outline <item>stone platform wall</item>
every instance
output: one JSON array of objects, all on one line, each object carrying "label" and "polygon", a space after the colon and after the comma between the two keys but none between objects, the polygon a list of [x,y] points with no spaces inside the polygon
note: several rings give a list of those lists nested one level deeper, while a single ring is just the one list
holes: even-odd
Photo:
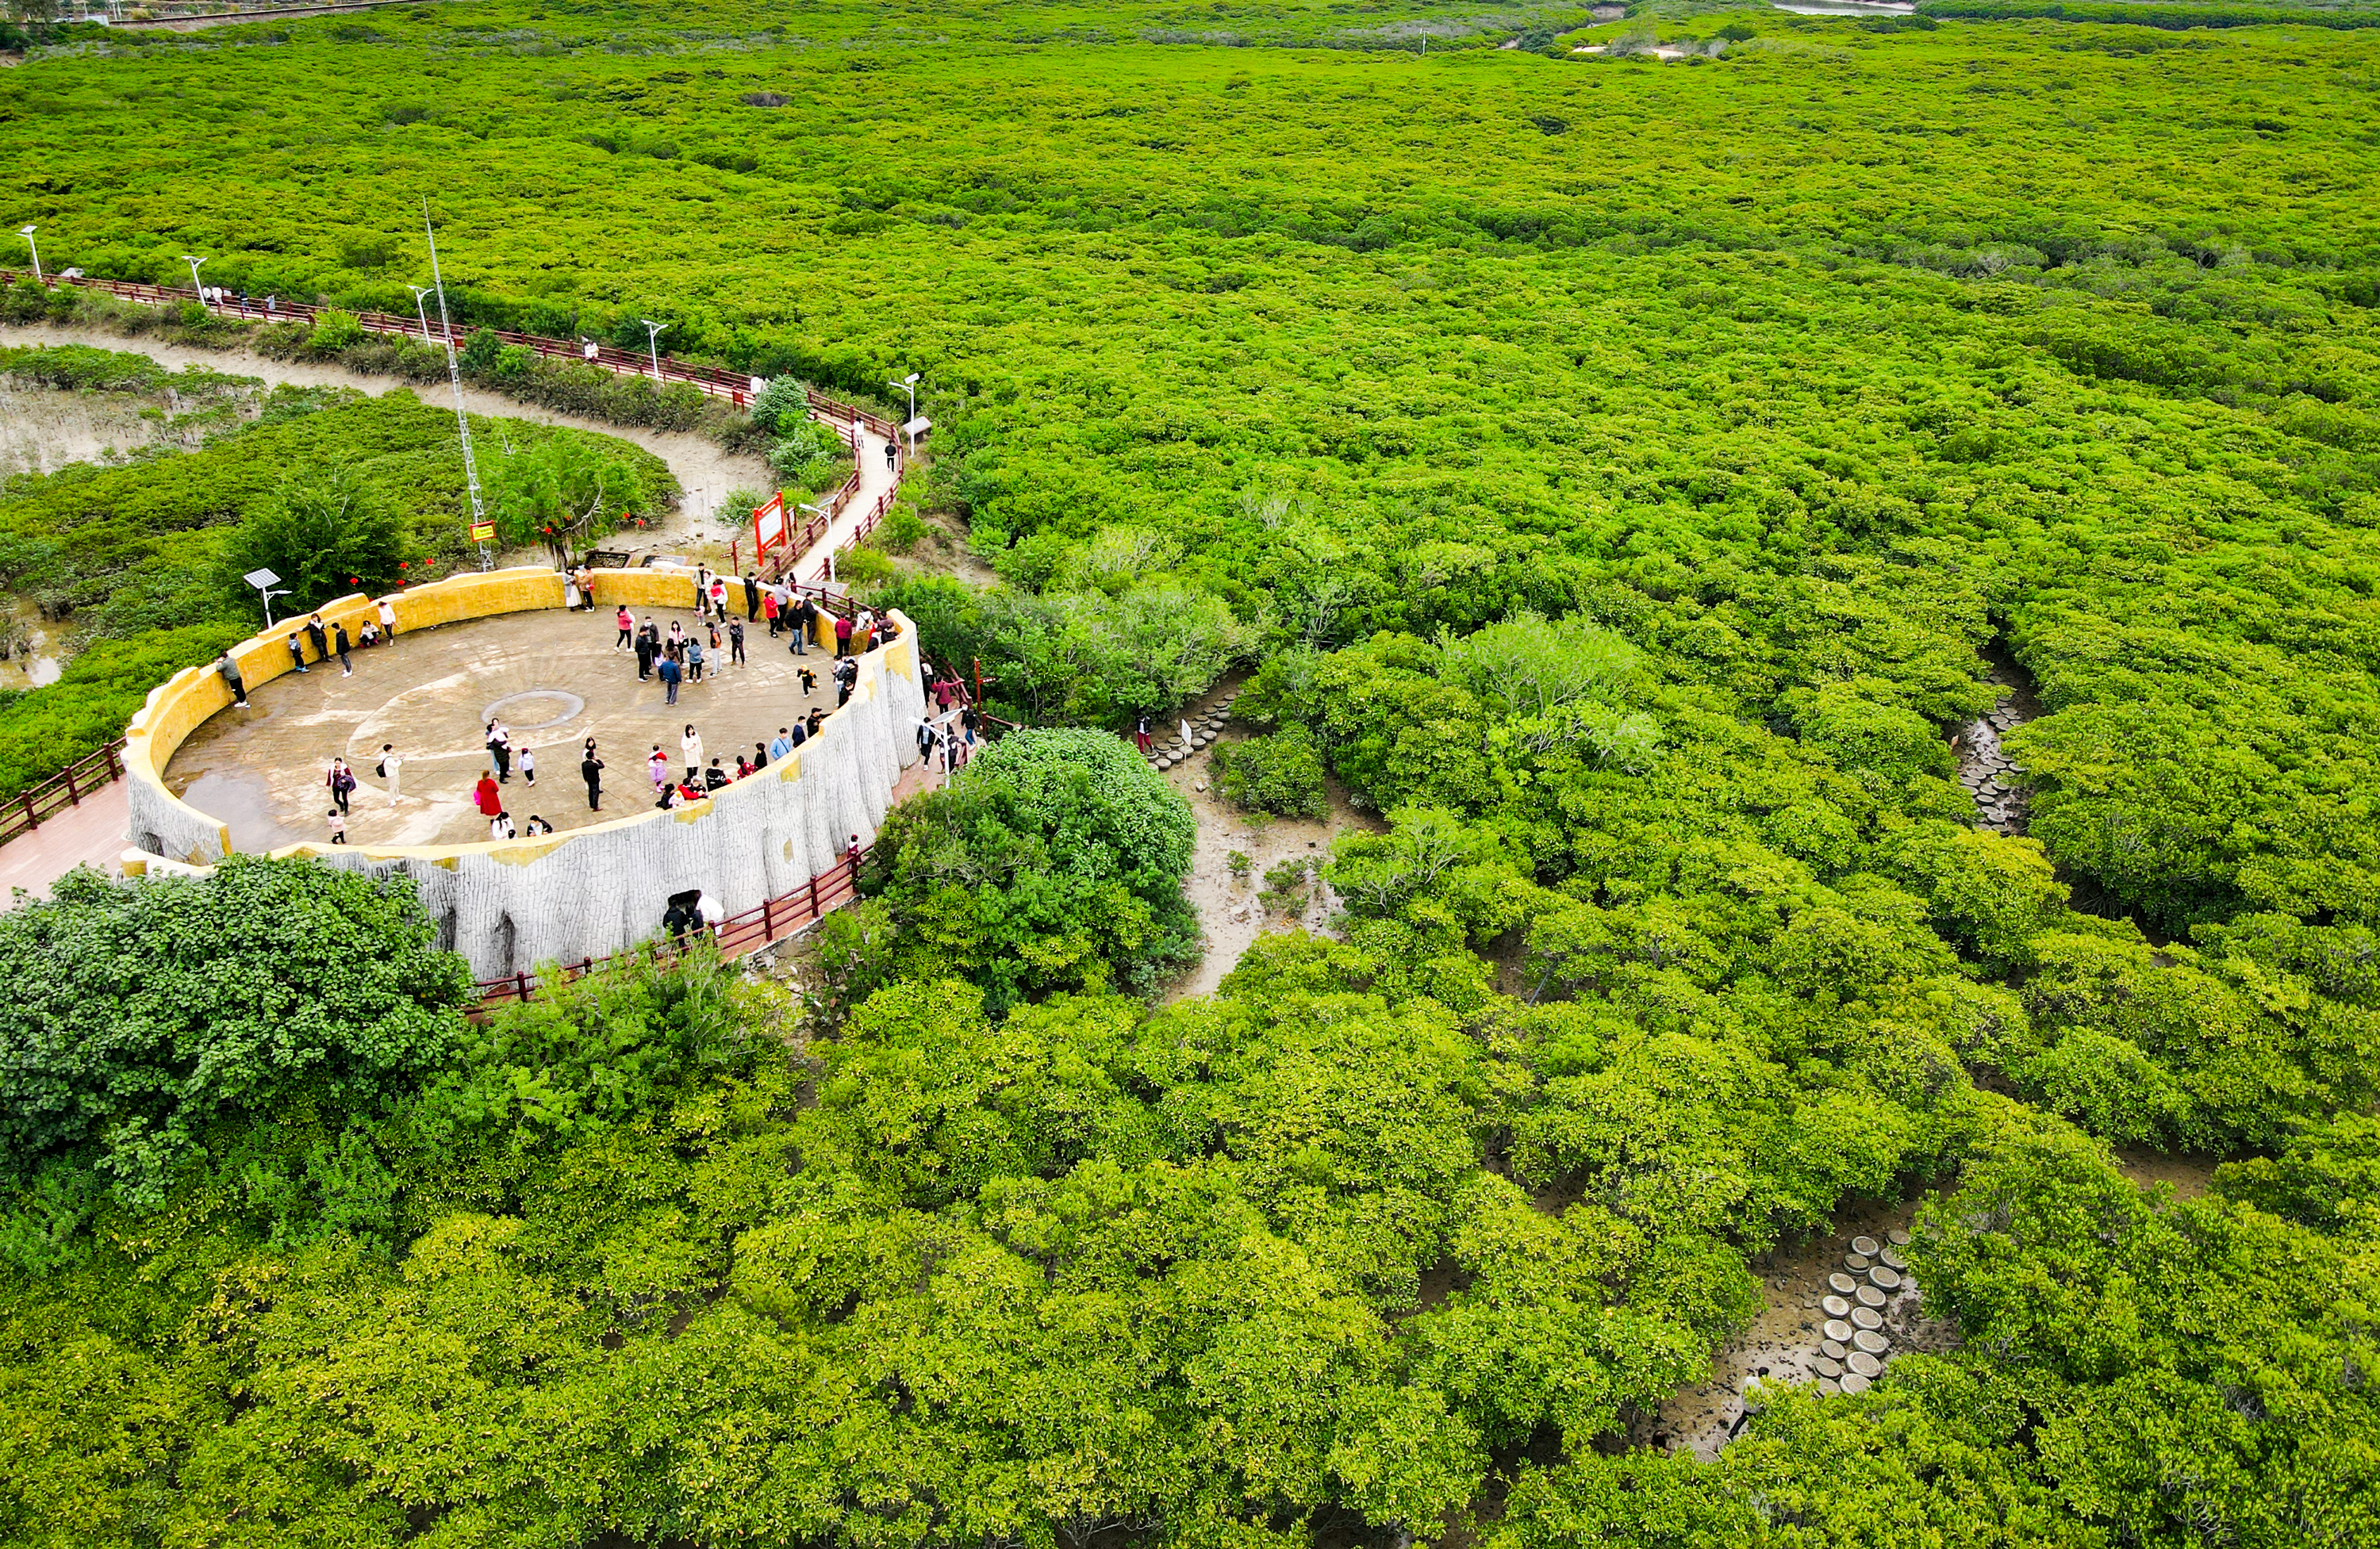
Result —
[{"label": "stone platform wall", "polygon": [[[903,768],[917,759],[913,732],[926,707],[914,626],[896,612],[901,637],[864,656],[853,698],[795,756],[707,799],[667,812],[651,808],[606,823],[533,839],[431,847],[334,846],[309,841],[273,852],[374,874],[412,877],[425,908],[440,925],[441,943],[464,954],[480,979],[615,952],[656,934],[669,894],[703,887],[732,914],[793,891],[834,863],[853,835],[871,843]],[[181,741],[232,697],[212,668],[187,670],[153,692],[128,732],[125,757],[134,845],[169,859],[204,865],[229,853],[225,826],[172,796],[161,775]],[[453,578],[396,598],[398,631],[564,604],[562,577],[551,570],[523,569]],[[250,690],[291,669],[284,630],[248,641],[233,651]],[[693,607],[692,579],[628,573],[640,605]],[[352,634],[376,605],[358,596],[322,609],[325,623],[346,622]],[[611,602],[599,575],[597,600]]]}]

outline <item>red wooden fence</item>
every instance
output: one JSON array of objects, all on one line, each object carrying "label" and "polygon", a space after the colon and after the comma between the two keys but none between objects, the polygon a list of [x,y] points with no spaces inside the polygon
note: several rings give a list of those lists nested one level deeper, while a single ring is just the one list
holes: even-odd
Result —
[{"label": "red wooden fence", "polygon": [[[856,897],[857,859],[846,858],[795,889],[721,922],[710,931],[723,960],[733,960],[798,933]],[[529,999],[545,981],[540,974],[522,972],[478,984],[481,1007]],[[575,964],[557,964],[553,970],[565,982],[646,956],[668,956],[674,944],[658,939],[602,959],[584,959]]]},{"label": "red wooden fence", "polygon": [[0,815],[0,844],[38,828],[41,822],[68,806],[79,805],[80,796],[106,786],[122,776],[123,767],[118,755],[125,744],[120,737],[16,797]]}]

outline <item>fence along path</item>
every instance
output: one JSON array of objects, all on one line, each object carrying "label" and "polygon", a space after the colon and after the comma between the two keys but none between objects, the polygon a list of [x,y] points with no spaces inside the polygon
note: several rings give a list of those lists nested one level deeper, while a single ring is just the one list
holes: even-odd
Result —
[{"label": "fence along path", "polygon": [[[890,509],[905,463],[897,427],[884,418],[808,389],[805,391],[811,417],[836,431],[855,456],[854,471],[841,485],[814,502],[824,514],[811,516],[763,562],[767,577],[820,588],[829,585],[831,556],[868,535]],[[329,308],[270,298],[238,297],[215,301],[193,288],[50,274],[38,283],[95,289],[146,305],[196,303],[215,315],[254,321],[311,321]],[[620,376],[656,377],[652,356],[607,345],[587,345],[547,336],[489,329],[504,344],[529,349],[543,358],[593,365]],[[745,408],[753,396],[749,374],[660,357],[658,381],[662,386],[682,383]],[[352,313],[365,332],[441,344],[451,336],[440,324],[376,311]],[[0,267],[0,285],[35,282],[30,272]],[[479,330],[455,327],[450,334],[458,347]]]}]

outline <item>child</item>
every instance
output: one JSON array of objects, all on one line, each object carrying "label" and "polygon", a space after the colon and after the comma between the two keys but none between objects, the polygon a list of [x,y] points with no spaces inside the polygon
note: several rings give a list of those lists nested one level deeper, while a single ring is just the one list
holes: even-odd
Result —
[{"label": "child", "polygon": [[806,666],[798,669],[798,675],[804,696],[808,696],[815,692],[818,681],[815,673]]},{"label": "child", "polygon": [[334,844],[346,844],[346,820],[345,816],[336,806],[328,810],[326,818],[330,838],[330,842]]},{"label": "child", "polygon": [[524,779],[527,785],[533,787],[535,782],[535,762],[532,749],[524,744],[519,750],[517,767]]},{"label": "child", "polygon": [[510,840],[516,837],[514,824],[507,812],[499,810],[491,820],[491,839],[496,841]]}]

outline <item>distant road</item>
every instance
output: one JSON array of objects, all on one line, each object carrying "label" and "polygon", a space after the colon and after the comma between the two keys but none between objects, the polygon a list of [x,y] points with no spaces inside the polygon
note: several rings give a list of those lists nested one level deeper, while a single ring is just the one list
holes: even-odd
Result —
[{"label": "distant road", "polygon": [[163,30],[181,31],[275,19],[298,19],[346,12],[380,8],[384,6],[419,4],[422,0],[348,0],[345,3],[283,6],[185,15],[142,20],[127,20],[113,24],[126,30]]}]

